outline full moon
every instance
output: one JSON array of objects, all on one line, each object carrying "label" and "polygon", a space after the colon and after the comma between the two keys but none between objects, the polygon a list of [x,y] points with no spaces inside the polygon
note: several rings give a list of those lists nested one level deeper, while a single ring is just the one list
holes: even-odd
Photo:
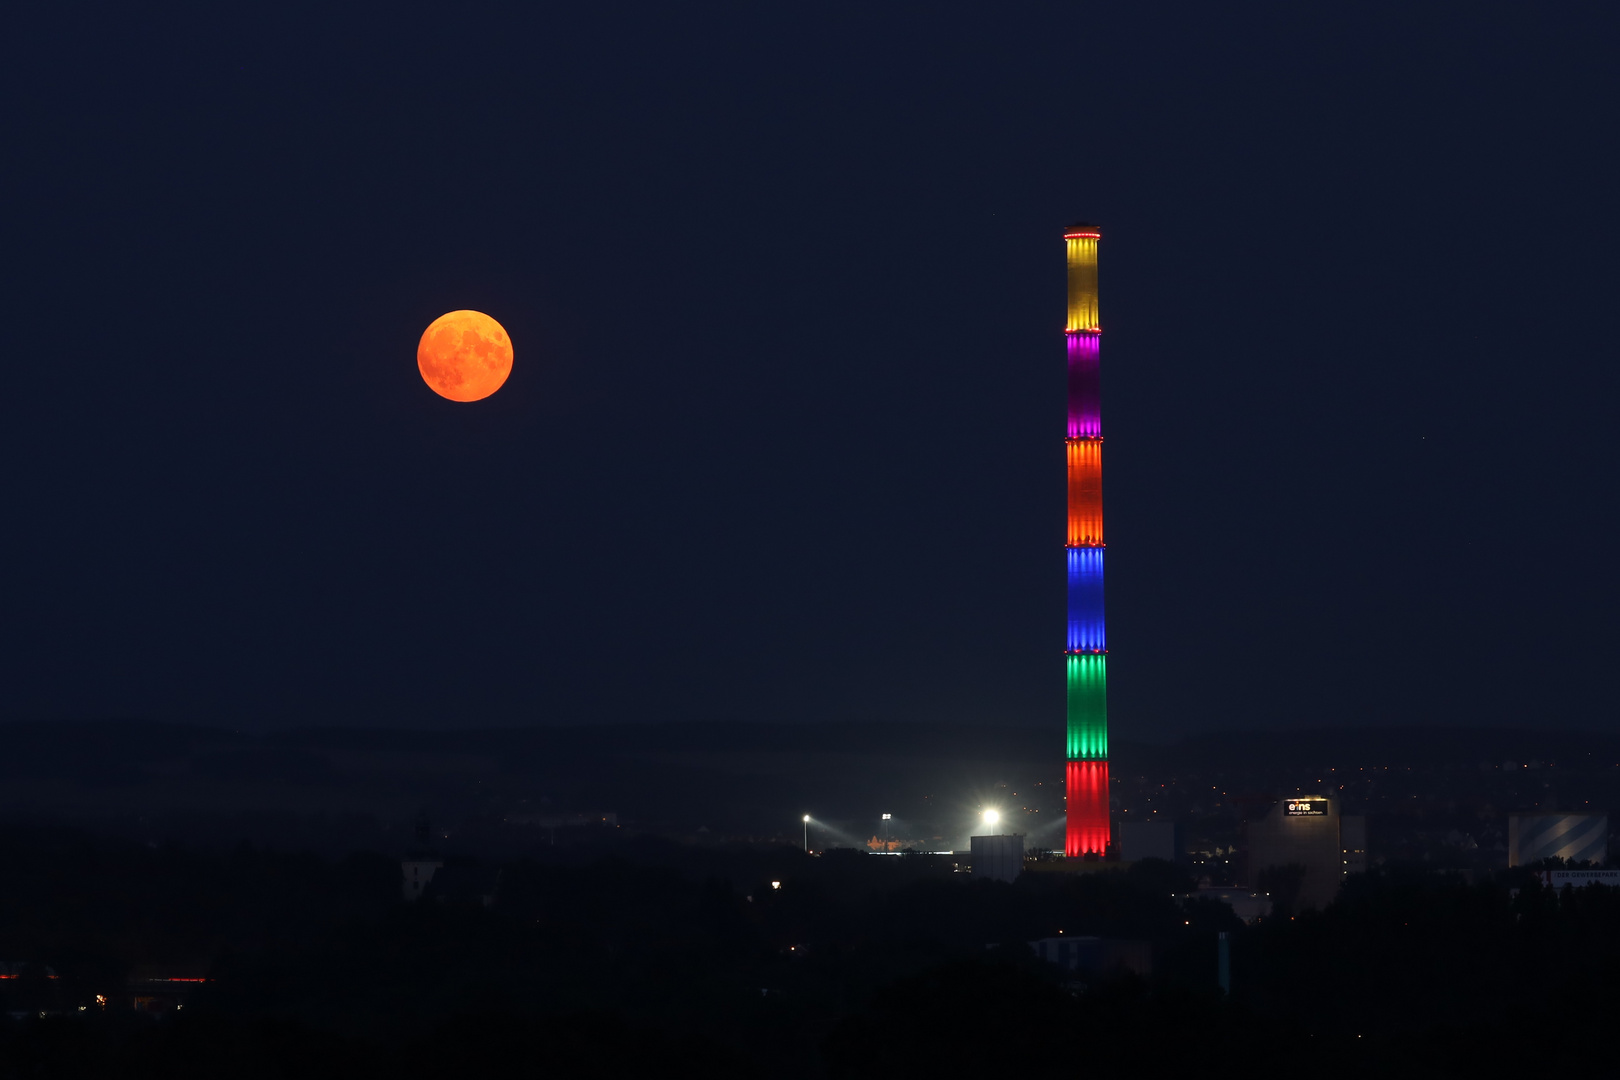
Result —
[{"label": "full moon", "polygon": [[462,402],[478,401],[491,395],[501,388],[511,372],[513,357],[511,338],[496,320],[478,311],[458,310],[441,315],[428,326],[420,340],[417,353],[418,367],[423,379],[432,390],[446,399]]}]

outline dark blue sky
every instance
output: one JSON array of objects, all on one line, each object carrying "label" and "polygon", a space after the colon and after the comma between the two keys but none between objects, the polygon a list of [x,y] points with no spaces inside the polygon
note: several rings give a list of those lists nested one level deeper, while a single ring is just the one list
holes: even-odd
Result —
[{"label": "dark blue sky", "polygon": [[[0,718],[143,717],[231,724],[907,719],[1052,724],[1063,724],[1063,225],[1101,221],[1112,718],[1118,737],[1229,727],[1416,722],[1615,727],[1616,262],[1620,14],[1605,5],[736,5],[231,5],[160,16],[119,5],[11,14],[0,50],[4,341]],[[436,399],[414,371],[415,338],[435,315],[464,306],[492,313],[514,336],[515,374],[496,397],[469,407]]]}]

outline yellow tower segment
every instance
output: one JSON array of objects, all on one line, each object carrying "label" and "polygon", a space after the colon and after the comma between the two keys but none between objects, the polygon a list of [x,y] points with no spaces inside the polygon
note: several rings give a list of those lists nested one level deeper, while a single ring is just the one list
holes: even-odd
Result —
[{"label": "yellow tower segment", "polygon": [[1067,251],[1068,313],[1066,331],[1094,331],[1100,329],[1098,301],[1098,246],[1101,231],[1088,228],[1067,230],[1065,237]]}]

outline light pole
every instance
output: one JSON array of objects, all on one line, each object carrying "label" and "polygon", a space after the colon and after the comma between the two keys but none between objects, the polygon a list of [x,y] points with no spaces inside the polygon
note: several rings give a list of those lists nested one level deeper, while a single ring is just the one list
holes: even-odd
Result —
[{"label": "light pole", "polygon": [[808,825],[811,819],[809,814],[805,814],[802,819],[804,832],[804,851],[808,854]]},{"label": "light pole", "polygon": [[884,846],[884,850],[888,850],[889,830],[889,825],[892,815],[884,812],[881,816]]}]

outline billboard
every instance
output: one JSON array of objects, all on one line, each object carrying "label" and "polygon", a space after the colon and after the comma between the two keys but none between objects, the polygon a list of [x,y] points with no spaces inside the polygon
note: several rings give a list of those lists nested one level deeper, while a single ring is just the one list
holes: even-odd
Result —
[{"label": "billboard", "polygon": [[1608,819],[1606,814],[1580,812],[1557,814],[1515,814],[1509,816],[1509,865],[1526,865],[1548,858],[1558,858],[1571,861],[1601,863],[1607,859]]},{"label": "billboard", "polygon": [[1306,816],[1327,816],[1330,805],[1326,799],[1316,798],[1285,799],[1284,815],[1289,817]]}]

